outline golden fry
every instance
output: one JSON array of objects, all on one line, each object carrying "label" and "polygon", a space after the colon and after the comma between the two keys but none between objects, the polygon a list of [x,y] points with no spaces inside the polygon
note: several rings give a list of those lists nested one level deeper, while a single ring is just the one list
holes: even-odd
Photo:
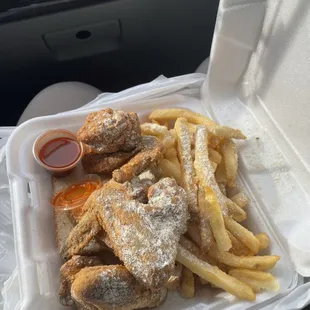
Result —
[{"label": "golden fry", "polygon": [[248,269],[255,270],[267,270],[272,269],[280,258],[279,256],[242,256],[237,256],[231,253],[227,252],[221,252],[214,246],[212,246],[210,251],[209,251],[208,255],[222,263],[232,267]]},{"label": "golden fry", "polygon": [[270,240],[267,234],[265,233],[261,233],[254,236],[258,239],[259,243],[259,250],[262,250],[268,248],[270,244]]},{"label": "golden fry", "polygon": [[182,278],[181,277],[180,293],[182,297],[186,298],[190,298],[194,297],[195,291],[195,280],[192,271],[185,267],[183,267]]},{"label": "golden fry", "polygon": [[174,108],[169,109],[159,109],[155,110],[150,114],[149,119],[154,120],[152,119],[164,121],[169,120],[175,120],[180,117],[184,118],[189,122],[195,124],[202,124],[206,125],[209,131],[216,135],[220,137],[226,138],[245,139],[245,137],[240,130],[218,125],[217,123],[213,121],[209,118],[197,113],[184,109]]},{"label": "golden fry", "polygon": [[240,222],[244,221],[247,217],[247,216],[246,212],[231,200],[228,198],[226,198],[226,205],[228,209],[229,214],[235,221]]},{"label": "golden fry", "polygon": [[222,160],[222,158],[221,154],[212,148],[208,148],[208,151],[210,160],[217,164],[220,164]]},{"label": "golden fry", "polygon": [[193,272],[210,283],[224,290],[241,299],[248,300],[252,301],[255,300],[255,295],[253,291],[249,286],[238,280],[230,276],[215,266],[213,266],[201,260],[187,250],[183,246],[178,246],[177,260]]},{"label": "golden fry", "polygon": [[279,284],[276,278],[271,274],[267,272],[242,269],[233,269],[229,271],[229,275],[230,275],[239,280],[245,283],[251,287],[255,292],[259,292],[261,289],[265,289],[269,291],[273,291],[275,292],[279,291]]},{"label": "golden fry", "polygon": [[207,206],[208,202],[207,201],[206,203],[204,190],[199,186],[198,189],[198,199],[199,217],[200,239],[200,245],[203,252],[206,253],[208,252],[214,242],[215,242],[214,239],[209,221],[208,207]]},{"label": "golden fry", "polygon": [[164,137],[165,135],[169,135],[169,131],[168,131],[167,127],[154,123],[145,123],[141,125],[140,124],[141,131],[143,135],[151,135],[160,138]]},{"label": "golden fry", "polygon": [[198,191],[195,180],[194,168],[192,163],[191,150],[190,133],[188,128],[186,119],[182,118],[177,118],[175,125],[175,129],[177,137],[177,143],[178,157],[180,161],[181,166],[182,184],[188,196],[189,210],[194,216],[198,214],[198,206],[197,195]]},{"label": "golden fry", "polygon": [[227,181],[226,172],[225,168],[225,164],[223,160],[218,164],[217,169],[215,173],[215,177],[218,184],[219,183],[224,184],[226,187]]},{"label": "golden fry", "polygon": [[228,251],[231,253],[238,256],[253,256],[254,254],[251,250],[244,245],[244,244],[228,231],[227,232],[232,242],[232,248]]},{"label": "golden fry", "polygon": [[167,159],[163,158],[159,163],[159,168],[160,168],[162,172],[164,177],[171,177],[175,179],[178,184],[182,183],[181,172],[176,165]]},{"label": "golden fry", "polygon": [[195,158],[194,165],[197,177],[202,187],[204,188],[206,201],[206,207],[208,211],[210,225],[217,244],[220,251],[228,251],[231,247],[231,242],[226,231],[223,218],[222,211],[227,213],[226,202],[226,197],[221,192],[215,180],[211,164],[208,155],[208,148],[207,144],[208,134],[206,126],[200,124],[196,129],[196,139]]},{"label": "golden fry", "polygon": [[230,199],[240,207],[243,208],[248,205],[249,202],[247,197],[246,196],[243,192],[241,192],[237,194],[231,198]]},{"label": "golden fry", "polygon": [[226,140],[223,144],[222,146],[223,160],[225,164],[225,168],[227,180],[227,185],[231,187],[235,187],[236,185],[236,181],[238,166],[238,156],[235,144],[230,140]]},{"label": "golden fry", "polygon": [[259,249],[259,243],[258,239],[254,236],[254,234],[238,223],[228,216],[224,217],[226,227],[234,236],[248,247],[255,254],[257,254]]}]

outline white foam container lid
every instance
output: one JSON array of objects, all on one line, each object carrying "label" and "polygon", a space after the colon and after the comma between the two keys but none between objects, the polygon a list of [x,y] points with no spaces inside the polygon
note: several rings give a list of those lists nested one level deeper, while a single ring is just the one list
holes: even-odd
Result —
[{"label": "white foam container lid", "polygon": [[257,300],[253,303],[238,301],[227,293],[209,289],[201,290],[194,299],[186,300],[172,294],[159,309],[245,309],[255,305],[261,308],[288,294],[303,282],[302,276],[310,276],[310,244],[307,239],[310,234],[310,212],[308,192],[310,188],[309,158],[308,154],[310,143],[307,134],[310,130],[309,115],[309,75],[304,67],[309,68],[309,46],[303,41],[307,34],[307,0],[301,0],[296,4],[277,1],[222,0],[220,4],[210,60],[208,77],[199,74],[169,79],[162,79],[124,91],[118,94],[102,95],[85,107],[73,112],[33,119],[19,126],[11,136],[7,145],[7,165],[12,200],[13,218],[21,297],[19,309],[35,310],[44,309],[66,309],[58,303],[59,268],[61,263],[55,243],[53,217],[50,199],[52,194],[50,176],[33,158],[31,151],[34,140],[43,131],[54,128],[63,128],[74,131],[80,127],[88,113],[106,106],[127,111],[136,111],[143,122],[154,108],[183,107],[208,115],[226,125],[239,128],[249,137],[245,142],[238,142],[240,158],[239,182],[251,199],[251,206],[247,210],[249,219],[247,225],[255,232],[266,231],[271,239],[270,253],[280,255],[281,259],[273,271],[279,281],[281,289],[279,293],[264,292],[257,295]]}]

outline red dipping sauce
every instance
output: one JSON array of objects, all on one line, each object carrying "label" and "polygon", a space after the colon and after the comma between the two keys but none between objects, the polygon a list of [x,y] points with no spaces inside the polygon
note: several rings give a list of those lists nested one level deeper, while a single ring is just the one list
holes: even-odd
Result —
[{"label": "red dipping sauce", "polygon": [[59,168],[68,166],[75,162],[79,157],[81,152],[79,144],[74,140],[69,138],[63,137],[59,137],[61,138],[56,138],[46,143],[39,152],[39,157],[42,162],[47,166]]},{"label": "red dipping sauce", "polygon": [[58,176],[64,176],[72,172],[73,170],[78,164],[83,156],[84,151],[83,148],[83,144],[78,141],[75,134],[67,130],[61,129],[56,129],[52,130],[49,130],[41,134],[35,141],[33,147],[33,153],[34,157],[38,164],[54,174]]}]

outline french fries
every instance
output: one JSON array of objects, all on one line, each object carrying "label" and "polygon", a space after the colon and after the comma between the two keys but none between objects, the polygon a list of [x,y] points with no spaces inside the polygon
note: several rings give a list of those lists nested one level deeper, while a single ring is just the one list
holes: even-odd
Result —
[{"label": "french fries", "polygon": [[181,117],[186,119],[189,122],[195,124],[203,124],[207,126],[208,130],[215,135],[225,138],[245,139],[245,137],[240,130],[218,125],[218,124],[207,117],[197,113],[184,109],[172,108],[174,109],[159,109],[155,110],[149,115],[149,119],[159,121],[157,120],[166,121],[175,120]]},{"label": "french fries", "polygon": [[233,235],[228,231],[227,232],[232,242],[232,248],[228,251],[231,253],[238,256],[252,256],[255,254],[239,240]]},{"label": "french fries", "polygon": [[225,228],[222,211],[226,212],[226,207],[225,196],[221,192],[215,180],[213,172],[208,155],[208,147],[207,143],[208,139],[208,135],[206,126],[200,125],[196,127],[196,140],[195,157],[194,166],[199,182],[204,189],[206,200],[206,207],[208,211],[210,224],[215,240],[220,251],[228,251],[232,245]]},{"label": "french fries", "polygon": [[[210,284],[211,287],[221,288],[241,299],[250,300],[255,300],[255,293],[263,289],[276,291],[280,288],[275,277],[266,271],[272,269],[281,257],[274,255],[256,255],[260,251],[269,247],[270,240],[267,234],[261,233],[255,235],[241,224],[247,217],[244,207],[248,206],[249,201],[245,194],[236,188],[236,181],[238,169],[238,156],[235,143],[231,139],[246,139],[240,130],[219,125],[207,117],[184,109],[159,109],[152,112],[148,118],[153,122],[141,125],[142,134],[155,136],[159,138],[164,146],[163,155],[158,164],[163,176],[174,178],[185,190],[188,196],[190,216],[186,234],[180,238],[178,250],[176,267],[166,286],[171,290],[179,290],[181,295],[186,298],[192,298],[195,293],[195,281],[193,273],[197,275],[199,280],[202,285]],[[174,123],[174,128],[168,129]]]},{"label": "french fries", "polygon": [[193,163],[192,164],[191,150],[190,133],[188,128],[186,119],[182,118],[177,118],[175,125],[175,129],[177,137],[177,143],[178,157],[180,161],[181,166],[181,170],[183,182],[182,183],[185,190],[188,196],[189,209],[193,215],[198,215],[198,206],[197,195],[198,191],[195,179]]},{"label": "french fries", "polygon": [[214,239],[209,221],[208,206],[207,207],[208,202],[205,199],[205,194],[203,189],[199,185],[198,190],[198,200],[199,216],[200,238],[201,242],[200,243],[201,248],[204,253],[207,253],[210,249],[213,243],[214,243]]},{"label": "french fries", "polygon": [[271,274],[266,272],[242,269],[233,269],[229,271],[229,275],[230,275],[239,280],[245,283],[251,287],[255,292],[259,292],[261,289],[265,289],[269,291],[273,291],[275,292],[279,291],[279,284],[276,278]]},{"label": "french fries", "polygon": [[210,161],[211,161],[217,164],[220,164],[222,160],[222,158],[221,154],[212,148],[208,148],[208,152]]},{"label": "french fries", "polygon": [[236,185],[236,180],[238,165],[238,156],[235,145],[230,139],[226,139],[228,140],[225,140],[222,146],[223,160],[225,164],[225,168],[227,181],[227,185],[230,187],[235,187]]},{"label": "french fries", "polygon": [[242,282],[232,277],[221,270],[217,267],[209,264],[199,259],[187,250],[179,245],[177,255],[177,261],[182,264],[194,273],[196,274],[210,283],[224,290],[241,299],[248,300],[252,301],[255,300],[255,295],[253,291],[249,286]]},{"label": "french fries", "polygon": [[163,158],[159,163],[159,167],[161,170],[164,177],[173,177],[179,185],[182,181],[181,175],[181,172],[179,168],[172,162],[167,159]]},{"label": "french fries", "polygon": [[232,267],[248,269],[255,270],[268,270],[273,268],[276,263],[280,258],[279,256],[265,255],[267,256],[238,256],[228,252],[221,252],[214,246],[212,246],[210,252],[209,250],[208,255],[215,259],[224,264]]},{"label": "french fries", "polygon": [[195,280],[192,271],[185,267],[183,267],[182,278],[181,277],[180,293],[182,297],[186,298],[190,298],[194,297],[195,291]]},{"label": "french fries", "polygon": [[254,236],[258,239],[259,243],[259,250],[262,250],[268,248],[269,244],[270,244],[270,240],[267,234],[265,233],[261,233]]},{"label": "french fries", "polygon": [[230,199],[235,203],[241,208],[243,208],[248,205],[248,199],[244,193],[242,192],[241,192],[237,194]]},{"label": "french fries", "polygon": [[255,254],[257,254],[259,250],[259,243],[258,239],[254,236],[254,234],[238,223],[228,216],[224,217],[226,227],[236,238],[242,242]]},{"label": "french fries", "polygon": [[227,205],[229,215],[235,220],[235,221],[240,222],[244,221],[247,217],[247,215],[245,211],[235,203],[231,200],[228,198],[226,198],[226,207]]}]

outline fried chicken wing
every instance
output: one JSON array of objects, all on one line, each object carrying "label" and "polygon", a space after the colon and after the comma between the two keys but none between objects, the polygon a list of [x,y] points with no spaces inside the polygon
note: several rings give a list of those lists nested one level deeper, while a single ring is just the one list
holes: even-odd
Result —
[{"label": "fried chicken wing", "polygon": [[167,291],[164,287],[155,292],[142,286],[129,272],[124,266],[115,265],[113,266],[101,266],[84,268],[77,274],[71,288],[72,297],[78,305],[79,309],[90,310],[129,310],[148,307],[154,307],[160,304],[166,296]]},{"label": "fried chicken wing", "polygon": [[163,150],[163,146],[157,138],[152,136],[142,136],[142,149],[139,153],[129,160],[130,161],[119,169],[115,170],[113,173],[113,179],[119,183],[123,183],[132,179],[136,175],[140,174],[144,170],[150,165],[154,163],[160,156]]},{"label": "fried chicken wing", "polygon": [[61,266],[60,271],[60,286],[59,293],[60,303],[65,306],[73,306],[74,302],[71,297],[71,286],[74,280],[77,273],[82,269],[86,267],[101,265],[102,263],[100,259],[96,256],[73,256],[71,259]]},{"label": "fried chicken wing", "polygon": [[127,152],[123,152],[121,151],[113,153],[100,154],[93,152],[86,152],[83,157],[82,162],[84,169],[89,173],[100,173],[98,174],[107,173],[112,173],[114,170],[119,168],[125,164],[136,154],[141,150],[141,145],[138,145],[134,150]]},{"label": "fried chicken wing", "polygon": [[85,122],[78,132],[77,136],[78,140],[86,144],[95,149],[97,154],[101,154],[118,152],[120,151],[129,152],[135,149],[141,143],[141,136],[140,123],[137,114],[132,112],[117,111],[107,108],[96,112],[90,113],[87,117]]},{"label": "fried chicken wing", "polygon": [[[129,194],[126,185],[112,181],[108,183],[100,190],[93,193],[87,202],[93,205],[88,209],[93,211],[100,225],[94,223],[94,217],[92,217],[93,227],[101,226],[109,237],[110,245],[116,254],[124,263],[127,269],[141,282],[148,288],[159,288],[165,284],[174,268],[177,246],[180,237],[186,230],[186,223],[189,216],[185,191],[172,179],[165,178],[148,188],[148,205],[132,199],[132,194]],[[67,241],[65,256],[74,255],[80,244],[86,245],[90,234],[94,231],[92,225],[81,225],[88,221],[84,219],[73,229]],[[85,217],[90,215],[86,213]]]}]

